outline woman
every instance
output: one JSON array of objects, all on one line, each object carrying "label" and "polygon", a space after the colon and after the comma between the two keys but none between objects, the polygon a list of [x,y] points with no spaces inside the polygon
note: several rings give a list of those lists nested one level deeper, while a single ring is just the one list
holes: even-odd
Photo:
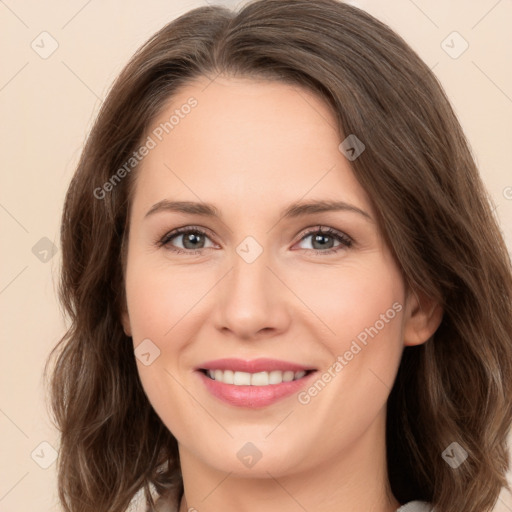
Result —
[{"label": "woman", "polygon": [[148,510],[198,511],[263,510],[484,512],[492,509],[503,486],[509,462],[506,439],[512,420],[512,273],[509,256],[463,132],[440,85],[430,70],[398,35],[362,10],[331,0],[258,0],[235,13],[220,7],[195,8],[163,28],[139,50],[113,85],[89,137],[67,195],[63,214],[61,299],[72,320],[52,373],[52,406],[62,437],[59,462],[59,492],[65,511],[126,511],[138,490],[144,489]]}]

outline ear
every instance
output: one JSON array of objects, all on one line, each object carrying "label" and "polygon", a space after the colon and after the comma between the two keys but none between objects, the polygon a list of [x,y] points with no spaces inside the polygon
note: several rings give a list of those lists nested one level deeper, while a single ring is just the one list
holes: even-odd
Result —
[{"label": "ear", "polygon": [[406,303],[404,318],[404,345],[409,346],[414,346],[424,343],[430,339],[437,329],[442,321],[443,313],[442,307],[434,299],[427,297],[424,293],[412,290],[409,290]]}]

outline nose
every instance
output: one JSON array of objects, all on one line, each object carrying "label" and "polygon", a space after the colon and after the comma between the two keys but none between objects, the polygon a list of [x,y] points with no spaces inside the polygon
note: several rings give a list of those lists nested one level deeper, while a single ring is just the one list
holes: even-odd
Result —
[{"label": "nose", "polygon": [[244,260],[238,253],[234,252],[231,269],[218,285],[218,293],[214,316],[217,329],[240,340],[248,341],[276,336],[288,328],[291,317],[289,299],[292,294],[283,283],[287,281],[282,275],[278,278],[266,250],[250,263]]}]

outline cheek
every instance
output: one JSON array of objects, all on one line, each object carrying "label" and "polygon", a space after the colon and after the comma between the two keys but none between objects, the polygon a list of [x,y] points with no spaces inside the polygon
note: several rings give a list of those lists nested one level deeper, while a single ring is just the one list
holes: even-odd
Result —
[{"label": "cheek", "polygon": [[296,279],[298,296],[307,298],[307,304],[314,315],[316,328],[326,332],[325,340],[331,353],[336,355],[348,349],[350,342],[358,337],[364,341],[365,335],[369,338],[368,330],[375,335],[375,327],[379,333],[379,338],[390,337],[399,338],[401,323],[399,311],[404,298],[403,284],[398,268],[386,259],[376,254],[374,258],[368,258],[367,264],[344,265],[337,274],[333,272],[317,273],[307,279],[302,275]]},{"label": "cheek", "polygon": [[402,350],[403,287],[401,277],[397,268],[384,261],[374,261],[365,268],[358,266],[348,270],[346,266],[335,281],[321,280],[318,287],[310,287],[314,292],[307,295],[311,300],[311,307],[323,321],[310,324],[310,328],[318,334],[320,326],[328,325],[330,331],[319,338],[329,353],[316,381],[300,395],[300,403],[304,404],[309,416],[318,418],[327,430],[340,433],[346,439],[356,439],[362,429],[373,421],[385,405],[392,387],[400,361]]},{"label": "cheek", "polygon": [[179,271],[170,272],[164,268],[147,262],[143,264],[134,258],[132,266],[128,268],[126,284],[127,303],[134,342],[138,343],[145,338],[153,338],[161,343],[165,340],[170,338],[175,325],[184,317],[197,301],[199,292],[189,274],[182,275]]},{"label": "cheek", "polygon": [[187,327],[187,312],[197,300],[197,294],[180,283],[179,273],[166,272],[147,263],[142,264],[134,259],[126,277],[126,292],[134,349],[149,339],[154,345],[149,345],[152,356],[158,354],[151,363],[147,365],[137,358],[136,364],[140,380],[145,393],[154,410],[171,432],[179,438],[186,437],[189,415],[176,415],[175,411],[194,410],[194,405],[189,396],[180,385],[182,378],[179,371],[179,356],[188,338],[183,329]]},{"label": "cheek", "polygon": [[[327,409],[334,407],[342,416],[351,414],[358,409],[361,415],[367,415],[364,421],[369,421],[381,408],[386,401],[398,369],[403,346],[402,341],[403,308],[404,294],[403,283],[399,270],[393,262],[381,255],[368,259],[367,265],[345,265],[336,279],[318,279],[307,281],[301,280],[302,293],[309,298],[308,304],[321,320],[311,324],[309,328],[318,334],[322,329],[322,343],[330,354],[321,375],[328,383],[325,387],[320,382],[315,389],[306,390],[305,401],[315,402],[314,409],[319,416],[325,416],[325,421],[330,421]],[[361,403],[367,404],[361,411]],[[315,399],[320,393],[323,398]],[[335,421],[332,428],[337,428]]]},{"label": "cheek", "polygon": [[134,349],[148,338],[157,348],[150,345],[152,354],[159,354],[148,366],[137,360],[138,373],[145,392],[154,409],[171,431],[183,435],[182,429],[187,418],[180,418],[172,413],[176,410],[193,410],[197,406],[179,384],[183,377],[180,372],[183,354],[189,342],[191,330],[195,326],[193,319],[195,311],[194,307],[212,285],[205,284],[205,281],[190,272],[170,271],[165,262],[156,264],[134,254],[127,269],[126,282],[126,292]]},{"label": "cheek", "polygon": [[399,364],[403,347],[402,340],[402,328],[404,292],[401,277],[395,265],[375,266],[369,272],[359,273],[346,283],[346,295],[342,297],[337,317],[332,313],[338,334],[336,343],[332,344],[331,348],[337,356],[341,356],[341,378],[338,382],[339,390],[344,396],[350,390],[347,400],[348,410],[352,410],[360,404],[365,402],[368,419],[380,409],[386,401],[393,384]]}]

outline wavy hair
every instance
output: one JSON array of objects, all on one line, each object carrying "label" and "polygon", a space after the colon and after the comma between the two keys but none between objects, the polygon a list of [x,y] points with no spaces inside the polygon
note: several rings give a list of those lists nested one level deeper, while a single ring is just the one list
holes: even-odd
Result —
[{"label": "wavy hair", "polygon": [[[406,285],[438,301],[445,313],[437,332],[423,345],[406,347],[387,404],[386,440],[388,473],[392,492],[401,503],[416,499],[431,502],[438,512],[484,512],[492,510],[506,481],[509,460],[507,437],[512,421],[512,273],[510,257],[463,131],[437,78],[415,52],[393,30],[364,11],[333,0],[255,0],[236,12],[220,6],[195,8],[166,25],[138,50],[113,84],[91,130],[66,196],[61,225],[62,265],[58,297],[70,320],[69,328],[46,360],[45,376],[51,361],[51,410],[61,438],[58,466],[58,496],[66,512],[117,512],[127,510],[134,496],[143,489],[148,512],[156,510],[152,492],[178,502],[184,492],[176,440],[151,407],[139,379],[131,340],[122,330],[121,315],[126,303],[124,280],[129,215],[137,167],[116,183],[111,180],[144,139],[151,124],[180,87],[200,75],[214,79],[219,74],[275,80],[311,90],[328,103],[336,117],[341,139],[355,133],[367,148],[352,164],[353,172],[375,206],[381,231],[403,274]],[[469,454],[456,470],[446,463],[441,454],[456,441]]]}]

